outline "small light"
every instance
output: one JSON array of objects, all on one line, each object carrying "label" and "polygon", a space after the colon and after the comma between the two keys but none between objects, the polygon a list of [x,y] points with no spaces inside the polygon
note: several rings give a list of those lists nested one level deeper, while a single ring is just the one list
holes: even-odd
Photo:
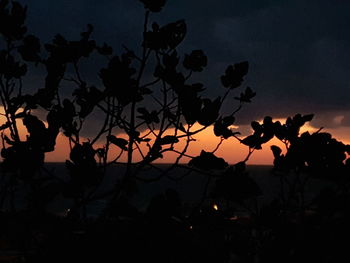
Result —
[{"label": "small light", "polygon": [[193,228],[193,226],[190,226],[189,229],[192,230]]},{"label": "small light", "polygon": [[217,204],[214,204],[213,207],[214,210],[218,211],[219,210]]}]

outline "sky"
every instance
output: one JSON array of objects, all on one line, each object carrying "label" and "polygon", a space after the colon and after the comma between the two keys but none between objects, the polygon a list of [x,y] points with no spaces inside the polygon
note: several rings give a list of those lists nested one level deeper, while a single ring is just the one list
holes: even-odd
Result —
[{"label": "sky", "polygon": [[[350,78],[348,72],[350,68],[350,20],[348,15],[350,11],[350,1],[340,0],[224,0],[218,1],[206,0],[169,0],[161,13],[152,15],[151,20],[163,24],[184,18],[188,28],[187,38],[179,48],[180,52],[188,53],[194,49],[203,49],[208,57],[208,67],[199,77],[207,89],[207,96],[216,96],[223,92],[219,77],[228,65],[247,60],[250,64],[249,72],[243,86],[249,86],[258,93],[252,104],[245,107],[237,116],[237,125],[249,133],[249,123],[253,120],[261,120],[266,114],[276,118],[284,118],[298,113],[305,114],[314,113],[315,117],[310,127],[316,129],[323,127],[341,141],[350,141]],[[53,1],[35,0],[22,0],[20,2],[28,5],[28,30],[47,42],[58,33],[70,38],[76,38],[88,23],[93,24],[95,29],[93,37],[98,41],[107,42],[119,53],[123,44],[134,49],[140,44],[143,15],[143,6],[138,0],[59,0]],[[41,73],[34,71],[30,72],[28,78],[32,80],[27,88],[32,89],[40,85]],[[262,153],[257,154],[260,158],[254,159],[253,163],[271,163],[272,155],[265,148]],[[217,152],[229,158],[233,155],[228,150]],[[233,98],[229,98],[224,109],[229,110],[233,102]],[[88,76],[98,68],[91,67],[86,70]]]}]

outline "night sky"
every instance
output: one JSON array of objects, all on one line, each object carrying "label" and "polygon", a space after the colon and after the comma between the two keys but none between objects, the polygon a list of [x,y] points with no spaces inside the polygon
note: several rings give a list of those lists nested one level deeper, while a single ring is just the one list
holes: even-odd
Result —
[{"label": "night sky", "polygon": [[[276,117],[283,117],[297,113],[316,113],[314,124],[319,126],[350,125],[350,111],[348,102],[350,97],[350,79],[348,75],[350,64],[349,34],[350,22],[349,16],[350,2],[339,0],[312,0],[308,1],[296,0],[275,1],[253,0],[236,1],[230,0],[211,1],[207,0],[203,1],[170,0],[161,13],[153,15],[151,20],[158,21],[162,24],[179,19],[185,19],[188,26],[188,35],[179,50],[187,53],[194,49],[203,49],[209,57],[209,66],[200,77],[213,94],[221,93],[219,77],[224,71],[227,65],[245,60],[250,62],[250,71],[245,85],[251,86],[258,94],[254,102],[241,113],[240,122],[262,118],[266,113]],[[30,31],[40,37],[45,41],[49,41],[57,32],[69,38],[77,38],[79,33],[84,30],[87,23],[93,24],[95,28],[94,36],[97,41],[107,42],[120,52],[122,43],[135,49],[139,44],[141,37],[143,10],[142,4],[135,0],[67,0],[45,1],[41,0],[31,1],[20,1],[28,5],[28,22]],[[343,121],[334,121],[333,117],[344,115]]]},{"label": "night sky", "polygon": [[[339,134],[338,138],[348,140],[348,132],[350,128],[350,78],[348,72],[350,65],[350,35],[348,31],[350,27],[350,2],[343,0],[237,0],[203,1],[169,0],[161,13],[152,14],[151,20],[163,24],[185,18],[188,28],[187,38],[179,48],[179,53],[189,53],[194,49],[203,49],[208,57],[208,68],[196,76],[206,85],[208,97],[221,95],[224,91],[220,84],[220,77],[228,65],[247,60],[250,64],[250,71],[243,85],[252,87],[258,94],[251,105],[247,105],[237,116],[238,124],[247,124],[254,120],[261,120],[266,114],[276,118],[282,118],[299,113],[304,114],[315,113],[316,116],[312,123],[313,127],[326,127]],[[142,3],[136,0],[77,0],[35,1],[24,0],[20,1],[28,6],[28,22],[29,32],[41,38],[43,42],[48,42],[58,33],[72,40],[79,38],[79,33],[85,29],[88,23],[94,25],[94,38],[100,43],[106,42],[112,46],[117,54],[121,54],[123,44],[137,51],[140,45],[144,11]],[[29,76],[29,89],[35,89],[43,82],[43,74],[37,70],[32,70]],[[86,78],[93,76],[92,81],[98,80],[97,72],[106,63],[99,60],[97,64],[91,63],[86,68]],[[225,105],[226,110],[231,109],[234,102],[233,97]]]}]

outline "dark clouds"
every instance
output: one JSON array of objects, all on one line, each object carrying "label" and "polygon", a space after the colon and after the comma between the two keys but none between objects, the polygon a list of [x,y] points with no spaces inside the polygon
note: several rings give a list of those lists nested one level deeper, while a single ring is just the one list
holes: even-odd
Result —
[{"label": "dark clouds", "polygon": [[235,57],[244,56],[252,63],[252,69],[249,76],[249,83],[257,90],[259,95],[256,101],[262,111],[274,115],[291,114],[296,111],[302,111],[306,112],[313,111],[320,114],[324,111],[347,109],[350,96],[349,88],[349,80],[347,71],[350,65],[349,36],[346,32],[350,23],[347,19],[347,11],[350,11],[349,4],[342,4],[336,1],[290,1],[285,1],[280,5],[273,5],[241,16],[217,18],[216,22],[216,37],[223,51],[227,53],[227,57]]},{"label": "dark clouds", "polygon": [[[344,125],[350,117],[350,77],[348,73],[350,68],[350,20],[348,15],[350,11],[350,2],[343,0],[268,0],[221,0],[217,1],[207,0],[169,0],[163,12],[151,18],[163,23],[183,18],[187,21],[189,32],[181,51],[188,52],[192,49],[204,49],[209,58],[209,65],[206,71],[200,76],[210,90],[208,94],[217,94],[221,92],[219,78],[228,64],[248,60],[251,64],[249,75],[245,84],[251,86],[258,94],[254,102],[240,113],[240,118],[246,122],[267,114],[277,117],[282,117],[296,113],[316,113],[316,123],[326,127],[336,116],[344,115]],[[92,23],[95,27],[95,38],[109,43],[119,51],[122,43],[136,48],[141,38],[143,7],[137,0],[82,0],[31,1],[21,1],[29,5],[29,24],[32,32],[47,40],[59,32],[69,37],[77,36],[87,23]]]}]

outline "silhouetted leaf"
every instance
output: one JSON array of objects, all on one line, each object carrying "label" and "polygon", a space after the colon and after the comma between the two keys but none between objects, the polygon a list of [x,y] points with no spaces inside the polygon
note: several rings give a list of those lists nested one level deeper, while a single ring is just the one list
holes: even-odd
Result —
[{"label": "silhouetted leaf", "polygon": [[186,34],[187,30],[185,22],[181,20],[174,22],[166,25],[160,28],[157,23],[153,23],[152,27],[152,31],[148,31],[144,33],[144,40],[142,45],[153,50],[167,50],[171,49],[172,50],[176,48],[183,40]]},{"label": "silhouetted leaf", "polygon": [[282,151],[278,146],[273,145],[272,144],[271,149],[275,158],[277,158],[281,155]]},{"label": "silhouetted leaf", "polygon": [[219,111],[221,106],[221,98],[219,97],[212,101],[209,99],[203,99],[202,101],[203,105],[198,117],[198,123],[204,126],[208,126],[215,122],[219,115]]},{"label": "silhouetted leaf", "polygon": [[309,122],[313,119],[314,115],[315,114],[308,114],[310,115],[305,115],[301,118],[303,118],[303,121],[308,122]]},{"label": "silhouetted leaf", "polygon": [[136,71],[135,69],[131,67],[131,61],[129,57],[125,56],[120,57],[116,56],[110,60],[107,68],[103,68],[100,72],[100,76],[106,89],[106,92],[108,95],[115,96],[122,105],[125,106],[134,100],[139,101],[143,99],[136,86],[136,81],[133,77]]},{"label": "silhouetted leaf", "polygon": [[142,114],[136,117],[142,119],[148,124],[155,123],[159,123],[160,121],[159,117],[158,116],[158,112],[154,110],[155,111],[150,112],[145,108],[141,107],[143,108],[138,108],[137,111]]},{"label": "silhouetted leaf", "polygon": [[[195,85],[196,86],[188,86],[186,85],[181,87],[182,88],[178,90],[178,94],[179,104],[181,108],[183,116],[185,117],[187,124],[191,124],[195,123],[198,119],[201,113],[202,107],[202,100],[198,95],[198,90],[199,86]],[[212,104],[208,102],[208,106],[210,107],[209,104]],[[205,118],[205,115],[203,115],[203,118]]]},{"label": "silhouetted leaf", "polygon": [[202,50],[193,50],[190,55],[187,55],[186,53],[183,63],[183,65],[185,68],[195,72],[200,72],[204,69],[203,68],[207,66],[207,58]]},{"label": "silhouetted leaf", "polygon": [[193,158],[188,164],[197,168],[204,170],[220,170],[225,169],[228,165],[223,158],[219,158],[214,155],[214,154],[210,152],[206,152],[202,150],[200,156]]},{"label": "silhouetted leaf", "polygon": [[186,24],[185,24],[184,20],[178,20],[178,21],[171,23],[168,24],[160,29],[160,31],[166,44],[165,43],[166,48],[168,47],[172,49],[176,48],[183,40],[186,34],[187,30]]},{"label": "silhouetted leaf", "polygon": [[101,178],[101,174],[96,162],[95,157],[96,151],[89,142],[85,142],[82,144],[75,144],[71,151],[70,156],[71,161],[66,160],[66,166],[69,172],[71,179],[67,185],[69,192],[76,197],[80,197],[86,187],[96,186],[100,182]]},{"label": "silhouetted leaf", "polygon": [[70,154],[70,159],[76,164],[86,163],[85,162],[85,161],[92,160],[94,159],[95,151],[89,143],[83,143],[82,145],[80,144],[75,144]]},{"label": "silhouetted leaf", "polygon": [[104,98],[104,94],[94,86],[90,86],[92,87],[81,87],[80,89],[76,89],[73,93],[74,96],[76,96],[76,101],[77,103],[80,107],[79,115],[82,119],[86,117],[92,112],[94,108],[97,104],[100,101]]},{"label": "silhouetted leaf", "polygon": [[227,116],[222,119],[223,125],[228,126],[229,126],[233,125],[235,121],[235,117],[233,116]]},{"label": "silhouetted leaf", "polygon": [[245,145],[249,146],[250,148],[261,149],[261,143],[262,145],[261,138],[259,136],[253,135],[249,135],[251,136],[248,136],[241,141],[241,143],[243,143]]},{"label": "silhouetted leaf", "polygon": [[226,87],[232,89],[236,88],[240,86],[243,80],[243,78],[248,72],[249,65],[247,61],[239,63],[232,65],[231,65],[226,69],[225,74],[226,75],[221,76],[221,81],[224,87]]},{"label": "silhouetted leaf", "polygon": [[274,123],[274,133],[276,137],[280,140],[284,140],[286,137],[287,133],[287,129],[285,125],[283,125],[278,121]]},{"label": "silhouetted leaf", "polygon": [[240,94],[240,97],[235,97],[235,99],[241,101],[239,102],[243,102],[250,103],[252,98],[256,96],[256,93],[252,91],[253,90],[249,87],[248,86],[244,92]]},{"label": "silhouetted leaf", "polygon": [[34,136],[37,140],[44,139],[43,137],[45,137],[46,129],[45,124],[35,116],[31,115],[26,115],[23,119],[23,123],[27,130],[30,135],[30,137],[34,138]]},{"label": "silhouetted leaf", "polygon": [[122,150],[127,151],[127,147],[126,146],[128,145],[128,141],[122,138],[118,138],[113,135],[111,135],[106,138],[113,144],[117,146],[122,149]]},{"label": "silhouetted leaf", "polygon": [[257,122],[256,121],[252,121],[254,122],[251,122],[251,126],[254,131],[257,132],[262,132],[263,127]]},{"label": "silhouetted leaf", "polygon": [[160,145],[171,144],[179,142],[178,138],[175,136],[174,136],[167,135],[159,139],[159,143]]},{"label": "silhouetted leaf", "polygon": [[237,132],[233,132],[229,129],[227,128],[230,126],[234,123],[235,119],[233,116],[226,116],[228,117],[221,118],[221,117],[215,122],[214,129],[214,134],[217,136],[221,136],[226,139],[230,137],[241,133]]},{"label": "silhouetted leaf", "polygon": [[185,133],[187,132],[185,128],[181,122],[177,128],[181,131]]}]

